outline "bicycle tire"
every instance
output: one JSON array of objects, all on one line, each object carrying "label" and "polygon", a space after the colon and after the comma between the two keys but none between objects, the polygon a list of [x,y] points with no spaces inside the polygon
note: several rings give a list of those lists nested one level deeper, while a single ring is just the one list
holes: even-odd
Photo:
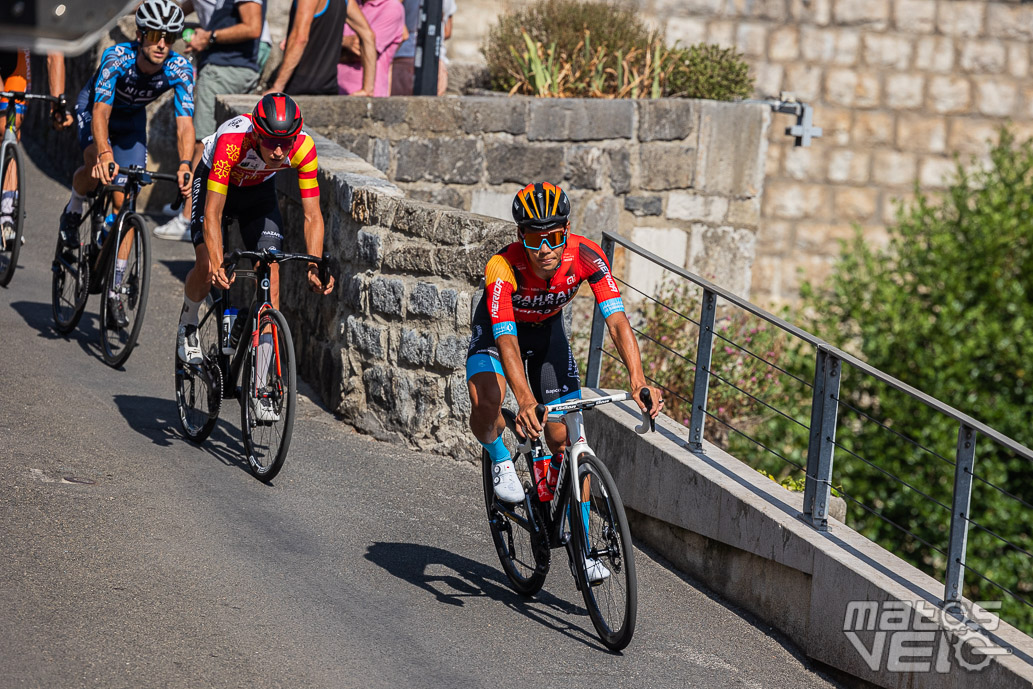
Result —
[{"label": "bicycle tire", "polygon": [[103,360],[111,367],[119,367],[129,358],[136,344],[143,323],[149,291],[150,257],[150,237],[142,217],[135,213],[127,213],[122,220],[122,238],[132,232],[132,239],[124,275],[117,289],[117,293],[122,300],[129,323],[125,328],[112,324],[109,306],[110,285],[115,285],[117,245],[113,250],[102,290],[100,329],[101,347]]},{"label": "bicycle tire", "polygon": [[201,444],[208,438],[218,421],[223,395],[223,378],[221,369],[218,364],[218,324],[217,313],[208,318],[207,314],[212,308],[212,299],[207,297],[200,308],[198,337],[201,345],[203,360],[201,365],[184,364],[174,353],[176,395],[180,426],[185,436],[194,443]]},{"label": "bicycle tire", "polygon": [[[490,457],[485,449],[481,458],[483,487],[486,511],[491,537],[504,572],[516,593],[530,597],[539,592],[544,584],[549,568],[548,544],[537,541],[537,537],[527,528],[516,522],[498,508],[495,499]],[[537,495],[532,493],[531,468],[525,455],[514,455],[514,463],[526,493],[531,496],[532,501],[537,499]],[[513,513],[529,522],[536,520],[542,538],[546,538],[542,522],[534,512],[528,513],[526,503],[512,507]],[[513,453],[516,443],[509,428],[503,431],[504,441]]]},{"label": "bicycle tire", "polygon": [[16,269],[23,236],[24,222],[24,213],[23,209],[25,184],[24,183],[24,168],[20,144],[10,143],[3,148],[3,159],[0,171],[0,180],[6,179],[9,164],[13,162],[17,168],[15,195],[13,200],[12,215],[14,234],[13,239],[5,242],[0,235],[0,286],[6,287],[12,279]]},{"label": "bicycle tire", "polygon": [[[258,330],[251,337],[241,371],[240,403],[241,411],[241,429],[249,468],[256,477],[266,482],[272,480],[281,470],[289,448],[296,411],[296,366],[294,348],[289,328],[283,314],[272,308],[268,308],[260,313]],[[259,333],[271,331],[274,340],[270,358],[268,377],[261,381],[265,385],[256,385],[256,372],[259,344]],[[263,398],[270,400],[276,419],[272,421],[258,419],[258,406]]]},{"label": "bicycle tire", "polygon": [[571,529],[576,553],[586,553],[598,560],[609,570],[609,576],[594,584],[589,583],[585,557],[575,557],[574,567],[577,573],[578,583],[590,617],[603,644],[612,651],[620,651],[629,644],[634,633],[637,617],[637,577],[635,568],[633,546],[623,504],[611,475],[598,458],[586,451],[578,459],[578,469],[583,501],[588,503],[588,524],[586,528],[582,506],[574,503],[573,490],[570,499]]},{"label": "bicycle tire", "polygon": [[56,330],[59,334],[67,335],[76,327],[84,311],[88,299],[91,274],[86,246],[90,240],[90,229],[87,222],[78,225],[79,242],[77,247],[66,249],[58,237],[52,268],[52,313]]}]

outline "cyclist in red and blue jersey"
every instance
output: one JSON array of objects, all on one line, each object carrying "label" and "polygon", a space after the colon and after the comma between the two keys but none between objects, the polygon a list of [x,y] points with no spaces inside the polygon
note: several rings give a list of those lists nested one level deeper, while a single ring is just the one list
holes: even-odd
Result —
[{"label": "cyclist in red and blue jersey", "polygon": [[[175,114],[180,161],[177,173],[182,194],[189,193],[190,166],[194,141],[193,114],[194,68],[186,58],[171,50],[171,46],[183,30],[186,20],[181,9],[170,0],[145,0],[135,13],[137,32],[135,42],[117,44],[104,51],[98,70],[79,94],[76,109],[79,139],[85,163],[74,173],[71,197],[61,217],[60,231],[62,243],[70,247],[78,242],[77,228],[81,220],[85,198],[99,184],[123,184],[126,176],[117,174],[119,166],[146,166],[146,106],[170,89],[175,91]],[[115,279],[108,296],[112,318],[120,328],[129,324],[117,290],[132,244],[131,234],[127,233],[117,254]],[[122,194],[115,194],[115,204],[120,207]],[[113,162],[114,175],[108,169]]]},{"label": "cyclist in red and blue jersey", "polygon": [[[466,368],[471,405],[470,429],[492,458],[495,495],[505,502],[521,502],[525,495],[501,436],[505,424],[500,412],[508,383],[520,408],[516,420],[524,433],[535,439],[544,431],[534,411],[537,404],[580,398],[579,372],[562,324],[562,308],[577,292],[583,281],[589,284],[618,351],[629,372],[633,396],[641,408],[640,393],[647,386],[636,341],[616,283],[601,247],[587,238],[570,233],[570,202],[560,187],[543,182],[526,185],[514,198],[512,210],[520,239],[490,258],[485,269],[485,294],[474,311],[472,340],[468,351]],[[550,421],[544,428],[545,438],[556,462],[548,477],[538,482],[539,497],[546,501],[552,497],[548,478],[559,468],[559,458],[568,442],[565,424]],[[659,390],[650,387],[652,398],[651,416],[655,417],[664,405]]]}]

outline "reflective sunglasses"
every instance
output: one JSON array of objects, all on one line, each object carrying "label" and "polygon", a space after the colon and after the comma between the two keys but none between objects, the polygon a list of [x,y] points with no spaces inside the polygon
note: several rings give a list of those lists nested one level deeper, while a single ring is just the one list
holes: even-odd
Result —
[{"label": "reflective sunglasses", "polygon": [[295,137],[285,138],[279,138],[259,136],[260,143],[265,148],[273,152],[278,146],[285,152],[290,151],[294,144],[296,139]]},{"label": "reflective sunglasses", "polygon": [[161,30],[151,29],[143,32],[143,36],[149,43],[158,43],[164,38],[166,45],[170,45],[176,41],[180,36],[180,32],[169,32]]},{"label": "reflective sunglasses", "polygon": [[565,245],[567,233],[564,227],[541,231],[525,231],[521,234],[524,247],[531,250],[536,251],[540,250],[544,244],[551,249],[556,249]]}]

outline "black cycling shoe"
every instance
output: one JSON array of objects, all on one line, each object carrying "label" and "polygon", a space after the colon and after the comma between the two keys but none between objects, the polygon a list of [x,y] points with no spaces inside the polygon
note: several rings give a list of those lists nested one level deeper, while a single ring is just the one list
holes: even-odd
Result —
[{"label": "black cycling shoe", "polygon": [[79,243],[78,236],[78,227],[82,219],[82,214],[66,211],[62,213],[60,220],[60,238],[62,243],[65,247],[72,248],[77,247]]},{"label": "black cycling shoe", "polygon": [[108,326],[121,329],[126,328],[129,324],[121,297],[117,295],[108,295],[108,308],[107,312],[108,318]]}]

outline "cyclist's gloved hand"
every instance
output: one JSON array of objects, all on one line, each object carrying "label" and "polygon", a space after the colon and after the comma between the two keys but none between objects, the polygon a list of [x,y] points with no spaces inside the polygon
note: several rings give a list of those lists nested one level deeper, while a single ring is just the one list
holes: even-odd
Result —
[{"label": "cyclist's gloved hand", "polygon": [[536,408],[538,404],[533,398],[529,403],[520,405],[516,420],[518,428],[522,434],[531,439],[535,439],[541,434],[542,426],[537,414]]},{"label": "cyclist's gloved hand", "polygon": [[180,192],[185,199],[190,195],[191,191],[190,187],[191,177],[191,170],[187,167],[181,165],[176,174]]},{"label": "cyclist's gloved hand", "polygon": [[651,400],[651,405],[649,411],[650,417],[655,419],[663,408],[664,404],[661,389],[652,386],[644,385],[636,388],[633,393],[633,398],[640,408],[645,411],[645,407],[641,401],[641,390],[646,389],[650,390]]},{"label": "cyclist's gloved hand", "polygon": [[324,285],[319,278],[319,270],[317,264],[310,264],[308,268],[307,277],[310,290],[321,295],[329,295],[333,288],[335,283],[333,276],[331,274],[328,278],[327,284]]}]

